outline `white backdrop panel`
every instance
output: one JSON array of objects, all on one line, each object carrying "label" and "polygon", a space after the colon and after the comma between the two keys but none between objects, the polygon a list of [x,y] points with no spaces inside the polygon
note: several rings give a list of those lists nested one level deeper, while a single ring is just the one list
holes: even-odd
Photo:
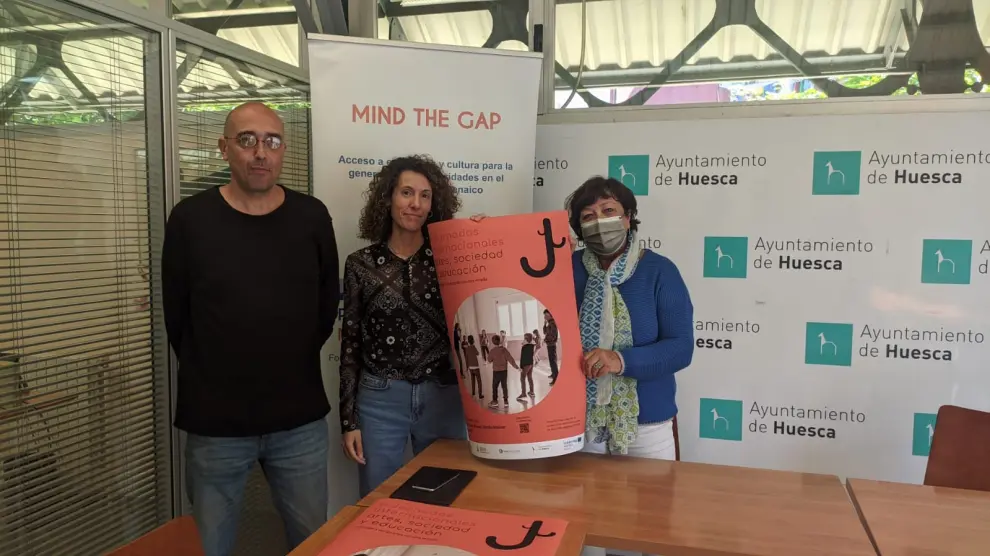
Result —
[{"label": "white backdrop panel", "polygon": [[689,287],[695,307],[697,345],[693,365],[678,374],[679,425],[683,459],[688,460],[913,482],[923,479],[934,415],[943,403],[990,410],[990,375],[985,369],[990,312],[989,221],[985,216],[986,184],[990,179],[990,145],[984,151],[979,131],[988,114],[982,113],[802,117],[662,122],[540,125],[537,136],[535,211],[561,209],[566,196],[592,175],[611,175],[634,189],[639,206],[641,241],[676,262]]}]

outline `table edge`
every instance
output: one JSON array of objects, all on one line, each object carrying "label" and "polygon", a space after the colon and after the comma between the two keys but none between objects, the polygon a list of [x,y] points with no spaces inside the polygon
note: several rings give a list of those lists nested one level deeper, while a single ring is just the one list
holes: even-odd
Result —
[{"label": "table edge", "polygon": [[[339,533],[364,512],[367,508],[355,505],[347,505],[343,507],[287,555],[288,556],[302,556],[317,555],[330,543],[334,540]],[[331,538],[325,541],[317,540],[319,534],[324,528],[329,526],[332,530],[335,526],[337,530]]]},{"label": "table edge", "polygon": [[877,541],[866,517],[865,512],[861,506],[854,489],[852,482],[857,479],[847,479],[844,486],[849,496],[858,518],[873,548],[877,555],[881,555],[881,551]]}]

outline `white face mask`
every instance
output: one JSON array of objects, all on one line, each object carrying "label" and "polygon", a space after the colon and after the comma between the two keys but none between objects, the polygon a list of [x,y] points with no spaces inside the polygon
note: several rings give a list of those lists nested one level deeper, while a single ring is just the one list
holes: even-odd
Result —
[{"label": "white face mask", "polygon": [[622,216],[617,216],[581,223],[582,235],[585,243],[591,251],[600,256],[609,256],[619,252],[624,248],[627,235],[627,230]]}]

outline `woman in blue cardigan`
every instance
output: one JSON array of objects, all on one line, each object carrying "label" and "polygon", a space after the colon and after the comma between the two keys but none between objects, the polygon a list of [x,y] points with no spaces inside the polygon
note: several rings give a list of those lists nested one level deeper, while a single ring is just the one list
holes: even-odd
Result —
[{"label": "woman in blue cardigan", "polygon": [[686,286],[676,265],[667,258],[640,246],[637,236],[638,221],[636,196],[616,179],[595,177],[585,182],[567,200],[570,224],[578,239],[587,247],[572,254],[581,336],[585,357],[587,408],[586,451],[673,460],[676,454],[672,422],[677,412],[675,373],[690,365],[694,349],[693,306]]}]

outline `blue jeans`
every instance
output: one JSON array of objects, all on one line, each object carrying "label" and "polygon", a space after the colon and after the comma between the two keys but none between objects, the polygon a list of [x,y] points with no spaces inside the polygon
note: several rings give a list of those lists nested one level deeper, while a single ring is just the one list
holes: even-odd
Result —
[{"label": "blue jeans", "polygon": [[458,385],[441,386],[431,380],[416,385],[405,381],[385,379],[366,373],[362,373],[357,401],[365,464],[359,467],[360,494],[365,497],[404,465],[406,443],[411,440],[413,453],[418,454],[439,438],[466,439],[466,426]]},{"label": "blue jeans", "polygon": [[227,556],[234,547],[239,517],[247,478],[255,462],[260,461],[271,491],[274,504],[282,518],[290,551],[324,524],[328,518],[328,428],[325,420],[321,420],[290,430],[257,437],[206,437],[188,434],[186,448],[187,494],[193,506],[193,511],[206,556]]}]

